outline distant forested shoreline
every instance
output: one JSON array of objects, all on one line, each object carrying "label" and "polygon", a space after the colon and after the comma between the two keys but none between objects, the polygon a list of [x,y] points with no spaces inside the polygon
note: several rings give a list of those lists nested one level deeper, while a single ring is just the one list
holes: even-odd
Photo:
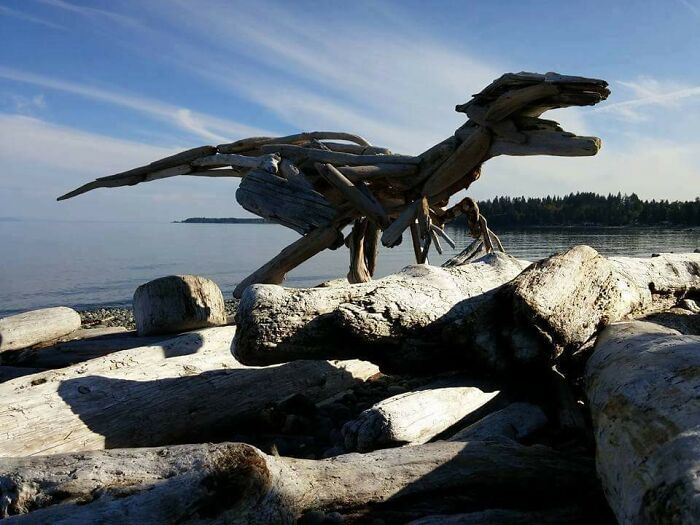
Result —
[{"label": "distant forested shoreline", "polygon": [[[610,194],[606,196],[593,193],[573,193],[562,197],[557,196],[540,198],[510,197],[498,197],[478,202],[479,208],[491,226],[498,227],[569,226],[595,225],[600,226],[700,226],[700,196],[691,201],[642,200],[634,193],[630,195]],[[460,217],[455,223],[465,223],[464,217]]]}]

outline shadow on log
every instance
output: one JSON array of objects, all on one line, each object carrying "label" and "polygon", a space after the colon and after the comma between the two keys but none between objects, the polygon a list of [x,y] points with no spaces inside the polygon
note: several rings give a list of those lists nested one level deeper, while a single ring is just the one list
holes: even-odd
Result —
[{"label": "shadow on log", "polygon": [[302,361],[266,368],[244,367],[232,357],[229,351],[235,327],[221,327],[202,330],[173,339],[166,344],[170,357],[166,358],[161,347],[143,347],[124,351],[66,368],[12,380],[0,385],[0,396],[3,400],[0,410],[0,456],[29,455],[133,446],[152,446],[206,440],[224,440],[228,432],[244,430],[237,427],[241,418],[300,391],[313,401],[323,400],[377,373],[377,367],[362,361],[335,362],[321,361]]},{"label": "shadow on log", "polygon": [[549,508],[554,500],[558,505],[583,504],[600,498],[592,461],[563,455],[543,446],[527,447],[510,443],[482,442],[456,443],[442,442],[363,454],[351,454],[325,460],[305,460],[268,456],[246,444],[192,445],[155,449],[128,449],[26,458],[0,459],[0,512],[14,516],[17,523],[50,523],[55,524],[109,522],[113,523],[283,524],[292,524],[307,511],[339,512],[350,523],[367,523],[370,517],[384,519],[388,524],[403,523],[426,515],[504,507],[536,510]]}]

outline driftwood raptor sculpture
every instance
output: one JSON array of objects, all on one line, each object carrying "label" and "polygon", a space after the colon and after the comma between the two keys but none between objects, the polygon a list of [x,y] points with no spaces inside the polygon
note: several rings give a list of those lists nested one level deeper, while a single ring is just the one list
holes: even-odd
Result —
[{"label": "driftwood raptor sculpture", "polygon": [[[466,214],[471,235],[481,241],[487,251],[502,248],[473,200],[467,197],[448,209],[449,198],[479,178],[482,164],[490,158],[500,155],[592,156],[598,152],[602,144],[598,137],[580,137],[562,130],[556,122],[539,118],[547,109],[593,105],[607,98],[609,91],[604,80],[548,73],[543,74],[521,72],[500,77],[466,103],[455,107],[469,118],[453,135],[418,156],[397,155],[384,148],[373,146],[360,136],[342,132],[313,132],[281,137],[254,137],[216,146],[198,147],[119,174],[100,178],[58,198],[64,200],[97,188],[126,186],[179,175],[242,178],[235,198],[247,211],[298,231],[302,236],[238,285],[233,294],[238,298],[247,286],[256,283],[281,284],[287,272],[324,249],[335,249],[346,243],[350,252],[350,269],[347,278],[352,283],[369,281],[374,272],[379,238],[386,247],[398,246],[405,231],[409,229],[417,262],[425,263],[431,243],[440,252],[440,239],[455,247],[443,228],[444,224],[460,215]],[[352,231],[343,239],[342,229],[352,223]]]}]

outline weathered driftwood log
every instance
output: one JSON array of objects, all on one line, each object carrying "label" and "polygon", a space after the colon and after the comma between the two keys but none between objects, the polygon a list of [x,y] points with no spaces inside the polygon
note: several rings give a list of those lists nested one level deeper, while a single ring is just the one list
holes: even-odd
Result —
[{"label": "weathered driftwood log", "polygon": [[599,336],[586,368],[586,391],[590,404],[597,446],[597,467],[610,505],[620,523],[700,523],[700,381],[700,337],[682,335],[675,330],[644,322],[612,324]]},{"label": "weathered driftwood log", "polygon": [[227,321],[223,295],[217,284],[211,280],[200,276],[190,275],[174,275],[156,279],[139,286],[133,295],[133,313],[139,335],[150,335],[181,332],[188,330],[214,326],[225,325]]},{"label": "weathered driftwood log", "polygon": [[388,449],[367,454],[351,454],[324,460],[305,460],[268,456],[251,446],[237,443],[189,445],[168,448],[115,450],[25,458],[0,459],[0,510],[9,515],[24,513],[11,522],[27,524],[111,523],[268,525],[293,523],[308,510],[339,511],[350,522],[366,522],[366,517],[391,517],[390,522],[401,523],[430,514],[457,511],[467,505],[475,509],[505,506],[547,509],[553,500],[562,505],[583,501],[598,489],[592,460],[568,457],[545,447],[491,442],[450,443],[442,442],[407,448]]},{"label": "weathered driftwood log", "polygon": [[658,257],[646,258],[614,257],[606,258],[590,247],[578,246],[533,265],[511,282],[505,289],[513,304],[514,328],[511,339],[518,344],[522,353],[539,354],[542,347],[554,348],[556,353],[573,352],[592,339],[598,330],[607,324],[631,316],[639,316],[668,308],[689,292],[700,291],[700,254],[663,254]]},{"label": "weathered driftwood log", "polygon": [[[695,312],[685,308],[675,307],[662,312],[658,312],[643,316],[638,320],[646,321],[664,326],[678,331],[686,335],[696,335],[700,336],[700,311]],[[691,300],[686,299],[679,303],[682,304]]]},{"label": "weathered driftwood log", "polygon": [[120,352],[69,367],[12,380],[0,385],[0,397],[3,401],[0,411],[0,456],[16,456],[134,446],[149,446],[218,439],[237,428],[237,418],[301,391],[315,402],[327,398],[377,373],[376,366],[360,361],[340,362],[306,361],[265,368],[251,368],[240,365],[230,354],[235,327],[220,327],[188,333],[158,346],[137,348]]},{"label": "weathered driftwood log", "polygon": [[267,172],[263,170],[254,170],[246,175],[236,192],[236,198],[241,206],[252,213],[276,223],[286,226],[302,234],[307,234],[317,228],[328,225],[336,217],[337,211],[323,195],[315,190],[303,178],[284,178]]},{"label": "weathered driftwood log", "polygon": [[[640,316],[666,307],[689,293],[700,291],[700,254],[667,254],[647,259],[617,257],[606,259],[590,247],[579,246],[520,271],[526,264],[502,254],[490,254],[470,264],[448,268],[414,266],[375,282],[352,286],[299,290],[261,285],[248,289],[239,306],[235,352],[241,361],[250,364],[264,364],[302,358],[362,357],[390,368],[421,370],[469,367],[496,372],[523,365],[541,366],[550,362],[565,351],[567,356],[587,343],[605,324],[631,316]],[[503,289],[496,288],[512,279]]]},{"label": "weathered driftwood log", "polygon": [[63,307],[55,307],[26,312],[0,319],[0,352],[26,348],[44,342],[53,340],[79,329],[81,324],[81,320],[79,314],[71,308]]},{"label": "weathered driftwood log", "polygon": [[530,403],[518,402],[513,403],[502,409],[491,413],[459,431],[449,438],[448,441],[475,441],[499,438],[505,438],[517,441],[525,440],[548,423],[548,419],[542,408]]},{"label": "weathered driftwood log", "polygon": [[342,429],[345,448],[349,450],[368,451],[392,446],[424,444],[487,403],[498,394],[498,390],[487,391],[471,386],[459,386],[444,382],[429,385],[419,390],[402,393],[379,402],[363,412],[355,419],[346,423]]},{"label": "weathered driftwood log", "polygon": [[[474,304],[466,302],[468,298],[483,295],[515,277],[528,264],[503,254],[491,254],[472,264],[446,269],[422,265],[406,267],[402,272],[372,282],[349,286],[307,289],[292,289],[275,286],[256,285],[246,290],[239,306],[237,318],[238,328],[234,351],[240,362],[252,364],[267,364],[295,359],[362,354],[373,360],[402,367],[409,366],[417,359],[422,364],[440,365],[436,356],[423,351],[424,346],[444,345],[429,327],[460,322],[464,315],[463,308],[472,308]],[[442,362],[442,368],[450,368],[451,362]]]},{"label": "weathered driftwood log", "polygon": [[234,298],[240,298],[247,287],[256,283],[280,284],[284,281],[286,274],[301,263],[325,249],[340,245],[343,239],[340,226],[333,225],[316,229],[307,235],[299,239],[284,249],[276,256],[237,285],[233,293]]}]

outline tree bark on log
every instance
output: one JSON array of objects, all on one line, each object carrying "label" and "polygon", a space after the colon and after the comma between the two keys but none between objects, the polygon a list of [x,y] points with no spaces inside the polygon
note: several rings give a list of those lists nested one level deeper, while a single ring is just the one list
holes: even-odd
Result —
[{"label": "tree bark on log", "polygon": [[243,363],[261,365],[303,358],[341,358],[346,355],[364,355],[373,361],[404,368],[420,363],[435,362],[437,357],[423,351],[425,345],[442,344],[427,327],[461,322],[464,308],[472,308],[466,299],[491,291],[516,276],[529,263],[501,254],[491,254],[472,264],[451,268],[441,268],[424,265],[409,266],[399,273],[367,283],[326,288],[296,289],[259,285],[249,287],[242,296],[237,315],[238,330],[235,342],[235,355]]},{"label": "tree bark on log", "polygon": [[221,327],[192,332],[168,341],[160,346],[135,348],[69,367],[12,380],[0,385],[0,398],[4,399],[0,411],[0,456],[17,456],[135,446],[152,446],[206,440],[220,440],[238,429],[237,419],[301,391],[313,401],[323,400],[377,373],[377,366],[361,361],[338,362],[303,361],[264,368],[245,367],[232,358],[230,350],[235,327]]},{"label": "tree bark on log", "polygon": [[543,446],[525,447],[517,444],[488,442],[453,443],[441,442],[406,448],[389,449],[366,454],[350,454],[325,460],[306,460],[269,456],[248,445],[235,443],[192,445],[165,448],[112,450],[26,458],[0,459],[0,510],[15,517],[10,523],[82,524],[100,522],[166,524],[292,524],[307,510],[339,511],[350,524],[370,517],[386,517],[389,523],[401,523],[430,514],[455,512],[466,504],[479,509],[505,505],[547,508],[553,499],[562,505],[583,500],[598,491],[592,460],[570,457]]},{"label": "tree bark on log", "polygon": [[79,314],[71,308],[63,307],[54,307],[27,312],[0,319],[0,352],[22,349],[44,342],[53,340],[79,329],[81,324],[81,320]]},{"label": "tree bark on log", "polygon": [[423,389],[400,394],[381,401],[363,412],[355,419],[346,423],[342,429],[346,450],[356,450],[362,452],[400,445],[416,445],[425,443],[461,420],[494,398],[500,391],[488,392],[472,386],[459,386],[443,382],[438,384],[428,385]]},{"label": "tree bark on log", "polygon": [[700,337],[683,335],[674,330],[645,322],[611,324],[599,337],[586,369],[586,392],[589,400],[597,446],[597,466],[609,503],[621,524],[673,523],[700,523],[700,380]]}]

